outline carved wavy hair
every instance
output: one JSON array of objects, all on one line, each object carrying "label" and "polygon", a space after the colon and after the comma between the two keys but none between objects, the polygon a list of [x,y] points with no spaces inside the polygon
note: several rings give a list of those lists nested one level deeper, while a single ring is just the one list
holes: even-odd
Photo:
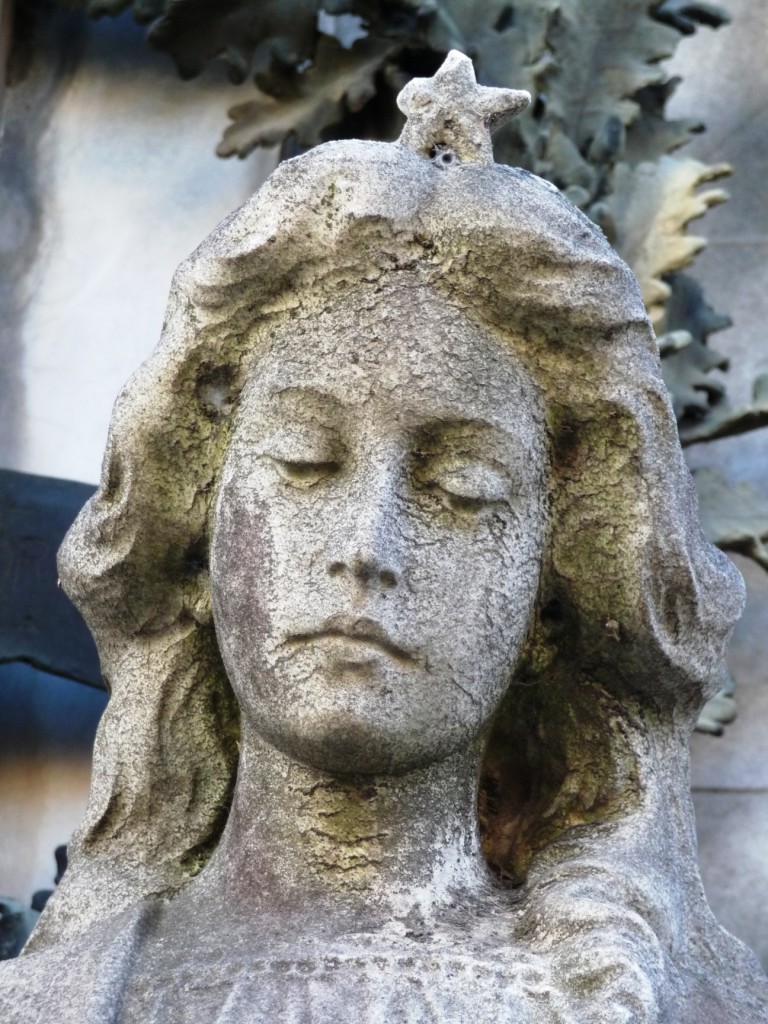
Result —
[{"label": "carved wavy hair", "polygon": [[250,373],[258,324],[296,315],[311,294],[331,303],[339,290],[398,274],[429,287],[502,338],[514,333],[516,351],[544,396],[551,456],[551,524],[540,590],[527,648],[489,741],[479,811],[489,861],[535,895],[554,871],[569,873],[572,896],[588,877],[592,902],[613,884],[601,851],[625,866],[629,900],[657,933],[663,926],[663,878],[695,859],[686,787],[687,737],[698,710],[713,689],[730,630],[742,607],[743,587],[730,562],[704,540],[653,338],[634,277],[593,224],[544,181],[506,166],[457,165],[445,170],[398,144],[331,143],[280,166],[257,194],[219,226],[175,274],[161,341],[115,402],[100,488],[79,515],[59,554],[60,579],[94,634],[111,697],[97,735],[90,804],[71,846],[70,867],[31,944],[36,950],[149,895],[169,895],[186,884],[206,861],[224,827],[237,764],[238,710],[219,655],[211,614],[207,558],[213,503],[241,388]]}]

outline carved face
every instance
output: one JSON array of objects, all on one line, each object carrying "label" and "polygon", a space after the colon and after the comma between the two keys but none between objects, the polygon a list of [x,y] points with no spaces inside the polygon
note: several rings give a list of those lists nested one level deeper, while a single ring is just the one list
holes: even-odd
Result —
[{"label": "carved face", "polygon": [[295,318],[272,333],[243,397],[222,478],[213,531],[211,571],[215,623],[224,662],[248,726],[285,753],[331,772],[396,772],[433,762],[468,746],[488,724],[508,683],[524,639],[537,589],[545,523],[543,425],[535,387],[508,346],[426,290],[402,287],[379,294],[361,292],[310,319]]}]

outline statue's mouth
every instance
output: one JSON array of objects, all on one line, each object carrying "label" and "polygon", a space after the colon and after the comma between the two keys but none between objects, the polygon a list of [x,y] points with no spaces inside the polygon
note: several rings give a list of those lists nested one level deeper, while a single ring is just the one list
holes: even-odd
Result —
[{"label": "statue's mouth", "polygon": [[287,644],[308,643],[328,638],[334,638],[350,640],[374,647],[395,659],[410,664],[418,664],[422,660],[412,652],[395,643],[386,631],[376,621],[366,618],[357,618],[344,615],[331,616],[317,631],[294,634],[288,637]]}]

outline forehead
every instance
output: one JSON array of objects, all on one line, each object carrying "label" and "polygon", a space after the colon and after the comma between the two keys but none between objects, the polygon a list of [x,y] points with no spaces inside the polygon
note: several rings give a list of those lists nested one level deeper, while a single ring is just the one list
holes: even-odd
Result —
[{"label": "forehead", "polygon": [[503,429],[527,432],[542,420],[537,388],[516,354],[511,339],[476,323],[464,312],[425,287],[395,286],[378,290],[363,288],[308,312],[295,315],[269,331],[244,397],[246,408],[270,410],[271,415],[296,409],[307,395],[312,405],[323,401],[357,409],[363,416],[374,409],[399,419],[411,412],[418,419],[480,420]]}]

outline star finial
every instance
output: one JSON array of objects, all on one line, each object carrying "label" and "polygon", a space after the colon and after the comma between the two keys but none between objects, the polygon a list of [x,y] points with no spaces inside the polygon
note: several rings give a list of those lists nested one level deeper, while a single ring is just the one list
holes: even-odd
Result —
[{"label": "star finial", "polygon": [[397,99],[398,106],[408,119],[399,140],[404,145],[423,155],[433,158],[440,167],[456,162],[493,163],[491,132],[528,106],[532,97],[525,91],[478,86],[471,59],[453,49],[432,78],[415,78],[404,87]]}]

